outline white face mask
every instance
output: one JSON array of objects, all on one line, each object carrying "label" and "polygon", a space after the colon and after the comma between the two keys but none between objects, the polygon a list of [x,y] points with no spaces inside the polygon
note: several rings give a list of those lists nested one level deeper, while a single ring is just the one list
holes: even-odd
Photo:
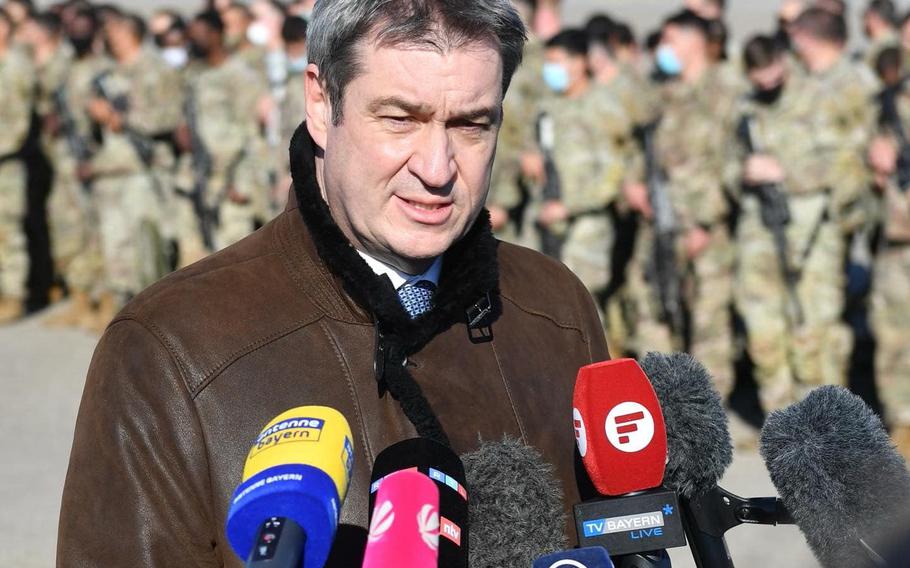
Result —
[{"label": "white face mask", "polygon": [[160,53],[162,58],[168,66],[174,69],[178,69],[184,67],[188,60],[188,53],[186,49],[181,47],[168,47],[162,49]]},{"label": "white face mask", "polygon": [[271,34],[267,26],[261,22],[255,22],[249,26],[247,30],[247,39],[253,44],[259,46],[265,46],[271,38]]}]

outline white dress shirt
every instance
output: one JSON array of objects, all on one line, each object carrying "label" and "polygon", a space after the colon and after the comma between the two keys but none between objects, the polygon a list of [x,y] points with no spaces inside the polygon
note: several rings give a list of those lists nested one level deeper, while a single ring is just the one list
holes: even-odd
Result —
[{"label": "white dress shirt", "polygon": [[366,262],[375,273],[380,276],[385,275],[390,279],[393,286],[396,290],[405,284],[409,284],[424,280],[432,282],[437,287],[441,271],[442,261],[442,256],[437,257],[426,271],[417,275],[408,274],[397,269],[373,257],[368,254],[358,250],[358,253]]}]

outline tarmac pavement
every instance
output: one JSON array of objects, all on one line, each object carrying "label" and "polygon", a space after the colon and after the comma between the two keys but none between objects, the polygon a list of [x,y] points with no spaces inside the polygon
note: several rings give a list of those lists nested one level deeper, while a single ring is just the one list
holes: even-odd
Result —
[{"label": "tarmac pavement", "polygon": [[[96,339],[80,331],[47,329],[41,322],[42,315],[0,329],[0,383],[5,388],[0,403],[0,523],[0,568],[46,568],[54,566],[57,524],[62,489],[82,387]],[[727,534],[727,541],[737,568],[811,568],[817,565],[796,527],[739,526]],[[737,454],[722,484],[728,490],[741,496],[763,496],[775,494],[761,459],[755,451]],[[687,548],[671,551],[672,564],[678,568],[695,567]]]}]

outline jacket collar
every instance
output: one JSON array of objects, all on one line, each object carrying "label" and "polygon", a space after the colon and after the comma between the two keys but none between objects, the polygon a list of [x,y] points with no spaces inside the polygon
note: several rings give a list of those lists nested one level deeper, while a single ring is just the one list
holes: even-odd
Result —
[{"label": "jacket collar", "polygon": [[290,148],[290,160],[294,191],[288,208],[296,205],[313,239],[319,257],[333,275],[339,279],[345,292],[361,307],[373,315],[384,337],[400,348],[404,357],[417,352],[434,337],[458,323],[468,321],[467,313],[479,302],[489,299],[493,311],[487,319],[487,325],[497,318],[499,309],[498,295],[499,291],[497,253],[497,242],[492,235],[488,211],[483,210],[466,236],[452,246],[445,254],[433,310],[413,320],[407,315],[388,279],[378,277],[361,257],[334,221],[317,183],[315,169],[315,144],[303,122],[292,137]]}]

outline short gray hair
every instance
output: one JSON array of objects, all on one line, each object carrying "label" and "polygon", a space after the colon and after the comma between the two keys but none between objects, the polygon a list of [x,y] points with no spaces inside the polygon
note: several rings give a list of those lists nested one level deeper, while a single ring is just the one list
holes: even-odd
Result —
[{"label": "short gray hair", "polygon": [[521,61],[526,35],[524,24],[509,0],[317,0],[308,34],[308,58],[319,68],[321,81],[333,108],[333,124],[341,123],[344,89],[362,71],[359,50],[365,38],[372,34],[378,46],[417,46],[444,52],[477,42],[488,42],[498,46],[503,68],[502,95],[506,93],[513,74]]}]

